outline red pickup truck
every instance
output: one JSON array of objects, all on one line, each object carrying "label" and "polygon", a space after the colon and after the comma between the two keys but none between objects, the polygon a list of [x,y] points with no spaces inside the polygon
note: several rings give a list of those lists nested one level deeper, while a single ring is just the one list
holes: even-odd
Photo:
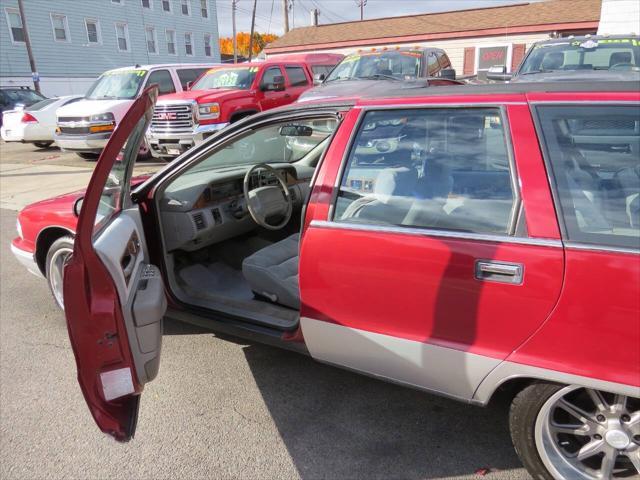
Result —
[{"label": "red pickup truck", "polygon": [[319,53],[290,55],[263,62],[238,64],[213,68],[198,78],[188,91],[161,96],[156,106],[147,139],[154,157],[165,158],[175,157],[227,125],[252,114],[292,103],[306,90],[313,86],[314,72],[331,69],[342,60],[343,55]]}]

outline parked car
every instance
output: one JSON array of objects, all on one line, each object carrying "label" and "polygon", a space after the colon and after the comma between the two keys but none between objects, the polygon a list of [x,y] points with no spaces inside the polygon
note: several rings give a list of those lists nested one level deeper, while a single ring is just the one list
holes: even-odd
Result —
[{"label": "parked car", "polygon": [[31,143],[40,148],[46,148],[54,143],[54,135],[56,127],[56,110],[60,107],[73,103],[83,98],[83,96],[77,95],[72,95],[68,96],[56,97],[45,99],[26,107],[3,112],[3,124],[0,128],[0,132],[2,139],[8,142],[14,142]]},{"label": "parked car", "polygon": [[[62,150],[76,152],[80,157],[94,161],[103,149],[115,128],[134,100],[150,85],[157,84],[162,95],[186,90],[188,84],[214,64],[164,64],[117,68],[103,73],[89,89],[83,100],[61,108],[57,112],[57,128],[54,141]],[[148,148],[144,144],[140,154],[148,156]]]},{"label": "parked car", "polygon": [[320,53],[284,56],[262,62],[227,65],[211,69],[194,83],[189,91],[170,95],[163,95],[158,101],[147,137],[153,156],[160,158],[171,158],[177,156],[227,125],[252,114],[294,102],[306,90],[312,86],[315,66],[325,68],[340,61],[342,55]]},{"label": "parked car", "polygon": [[445,51],[437,48],[412,48],[400,47],[396,49],[373,49],[367,52],[359,52],[346,57],[327,75],[321,74],[316,76],[316,80],[323,82],[312,89],[308,90],[300,96],[298,102],[337,98],[351,97],[356,98],[363,95],[376,95],[397,88],[404,88],[398,85],[403,81],[423,80],[417,85],[422,86],[426,83],[433,85],[451,85],[463,83],[455,80],[456,74]]},{"label": "parked car", "polygon": [[4,112],[13,110],[20,106],[29,106],[42,100],[46,99],[46,97],[40,93],[23,85],[18,87],[0,87],[0,127],[3,123]]},{"label": "parked car", "polygon": [[[158,374],[163,316],[296,351],[329,364],[478,405],[487,405],[498,391],[512,399],[509,415],[512,440],[523,463],[534,478],[563,479],[623,478],[640,473],[640,177],[639,91],[630,82],[562,83],[443,87],[348,102],[318,102],[271,110],[229,126],[135,188],[129,188],[132,163],[153,114],[155,89],[147,90],[131,107],[105,149],[83,199],[72,255],[64,272],[65,312],[83,394],[99,428],[121,442],[133,438],[142,389]],[[27,259],[37,242],[27,216],[19,214],[21,233],[12,245]],[[288,148],[296,139],[306,139],[307,151]]]},{"label": "parked car", "polygon": [[516,72],[508,73],[504,65],[493,66],[486,75],[489,80],[508,81],[515,82],[520,81],[525,82],[565,80],[602,80],[606,81],[627,80],[640,81],[640,35],[610,35],[598,36],[586,35],[588,36],[559,38],[537,42],[530,48]]}]

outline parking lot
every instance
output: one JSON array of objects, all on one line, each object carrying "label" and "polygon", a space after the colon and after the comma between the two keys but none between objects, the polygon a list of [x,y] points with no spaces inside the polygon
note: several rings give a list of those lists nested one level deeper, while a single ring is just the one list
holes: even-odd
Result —
[{"label": "parking lot", "polygon": [[[63,315],[55,306],[44,281],[27,273],[10,254],[9,245],[14,233],[16,211],[11,206],[76,188],[89,177],[93,164],[53,149],[42,151],[26,145],[1,144],[0,195],[2,199],[0,249],[0,477],[5,478],[304,478],[470,478],[515,479],[528,478],[511,447],[504,404],[482,409],[381,382],[323,365],[294,353],[223,337],[208,331],[171,322],[165,324],[162,366],[158,379],[147,387],[143,396],[136,438],[130,444],[118,444],[97,430],[77,386],[73,354],[69,344]],[[137,171],[153,171],[162,165],[150,162],[139,165]],[[64,179],[73,179],[64,190]]]}]

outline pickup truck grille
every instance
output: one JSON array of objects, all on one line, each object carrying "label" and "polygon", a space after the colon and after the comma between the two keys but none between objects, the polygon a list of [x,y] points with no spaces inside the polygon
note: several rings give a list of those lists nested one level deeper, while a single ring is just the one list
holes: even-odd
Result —
[{"label": "pickup truck grille", "polygon": [[192,104],[158,104],[155,108],[151,123],[151,129],[155,132],[177,133],[182,132],[191,132],[194,126],[193,119]]},{"label": "pickup truck grille", "polygon": [[90,117],[57,117],[57,125],[61,133],[71,135],[85,135],[89,133],[89,128],[88,124],[90,120]]}]

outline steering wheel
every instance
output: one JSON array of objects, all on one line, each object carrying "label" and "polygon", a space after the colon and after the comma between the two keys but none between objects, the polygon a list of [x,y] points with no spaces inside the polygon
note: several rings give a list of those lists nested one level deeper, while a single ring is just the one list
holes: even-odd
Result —
[{"label": "steering wheel", "polygon": [[[270,230],[278,230],[284,227],[289,221],[291,217],[293,208],[293,202],[285,180],[279,172],[267,164],[261,163],[255,165],[248,170],[244,178],[243,187],[243,191],[249,212],[254,221],[259,225]],[[254,188],[250,190],[250,178],[260,170],[266,170],[274,176],[278,181],[278,185],[271,185],[261,186],[260,176],[258,174],[258,187]],[[267,222],[268,218],[276,215],[282,215],[283,219],[280,223],[273,225]]]}]

